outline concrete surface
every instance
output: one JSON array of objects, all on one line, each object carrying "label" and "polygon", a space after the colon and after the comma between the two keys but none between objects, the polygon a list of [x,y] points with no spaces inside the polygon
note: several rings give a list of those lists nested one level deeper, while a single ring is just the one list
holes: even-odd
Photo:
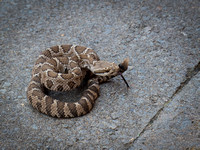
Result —
[{"label": "concrete surface", "polygon": [[[66,1],[55,1],[47,0],[41,1],[9,0],[0,0],[0,68],[1,72],[0,77],[0,149],[46,149],[50,150],[57,149],[108,149],[112,150],[121,149],[200,149],[200,88],[200,19],[200,0],[189,1],[177,0],[159,0],[155,1],[151,0],[99,1],[76,1],[72,0]],[[118,62],[127,57],[131,58],[129,69],[124,75],[131,87],[128,91],[121,77],[116,77],[109,82],[101,85],[101,93],[92,111],[87,116],[71,119],[56,119],[41,114],[34,110],[29,104],[26,97],[26,89],[31,77],[31,72],[34,62],[41,51],[51,46],[60,44],[74,44],[86,46],[96,50],[101,59]],[[67,100],[77,100],[83,90],[79,89],[61,97]]]}]

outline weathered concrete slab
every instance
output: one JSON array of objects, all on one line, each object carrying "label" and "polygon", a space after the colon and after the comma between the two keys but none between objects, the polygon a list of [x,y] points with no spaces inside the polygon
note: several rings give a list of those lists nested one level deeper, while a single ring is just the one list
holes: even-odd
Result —
[{"label": "weathered concrete slab", "polygon": [[[7,1],[0,1],[0,43],[1,47],[0,54],[0,116],[0,144],[2,149],[79,149],[83,148],[92,149],[123,149],[132,146],[141,147],[140,143],[128,145],[144,131],[144,135],[151,132],[144,130],[150,121],[170,98],[179,86],[187,77],[200,60],[200,44],[199,16],[200,12],[199,7],[200,3],[198,0],[190,1],[143,1],[139,0],[129,1],[48,1],[23,1],[19,0]],[[101,85],[101,93],[92,112],[85,116],[79,118],[69,119],[56,119],[43,115],[32,109],[27,100],[25,91],[31,76],[31,72],[34,62],[41,51],[49,47],[58,44],[75,44],[87,46],[95,49],[102,59],[118,62],[127,57],[130,59],[130,68],[124,75],[130,84],[131,88],[127,90],[121,78],[117,77],[108,83]],[[75,90],[75,92],[63,98],[77,100],[75,99],[82,94]],[[171,101],[175,104],[181,107],[178,101]],[[76,97],[75,98],[76,92],[80,94]],[[174,129],[177,124],[174,122]],[[147,139],[150,141],[154,139]]]},{"label": "weathered concrete slab", "polygon": [[160,114],[158,118],[145,132],[133,145],[128,148],[131,149],[186,149],[200,149],[200,108],[199,110],[200,102],[200,72],[182,89],[182,91],[175,96],[172,100],[164,109]]}]

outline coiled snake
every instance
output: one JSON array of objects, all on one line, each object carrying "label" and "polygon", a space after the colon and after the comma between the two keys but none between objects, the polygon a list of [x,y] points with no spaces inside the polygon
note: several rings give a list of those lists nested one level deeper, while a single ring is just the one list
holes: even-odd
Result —
[{"label": "coiled snake", "polygon": [[[101,61],[95,51],[91,49],[82,46],[68,45],[62,45],[49,48],[42,52],[39,56],[34,66],[32,73],[32,77],[27,90],[27,96],[31,105],[40,112],[53,117],[64,118],[68,118],[81,116],[87,113],[91,110],[93,106],[95,101],[99,95],[99,84],[108,80],[118,75],[122,75],[123,72],[127,70],[128,66],[128,59],[125,59],[122,63],[118,65],[105,61]],[[85,76],[89,76],[88,84],[88,88],[84,91],[82,96],[79,101],[75,102],[63,102],[55,99],[45,94],[44,89],[46,88],[50,90],[57,91],[67,91],[75,88],[79,86],[85,77]],[[127,85],[128,85],[124,78],[123,78]]]}]

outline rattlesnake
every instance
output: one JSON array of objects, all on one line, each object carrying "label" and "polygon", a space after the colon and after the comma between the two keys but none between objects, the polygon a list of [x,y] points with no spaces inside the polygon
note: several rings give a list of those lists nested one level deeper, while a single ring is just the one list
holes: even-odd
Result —
[{"label": "rattlesnake", "polygon": [[[31,105],[40,112],[53,117],[64,118],[68,118],[81,116],[87,113],[91,110],[93,106],[95,101],[99,94],[99,84],[106,81],[115,76],[120,75],[127,70],[128,66],[128,59],[125,59],[121,64],[117,65],[114,63],[110,63],[106,61],[101,61],[95,51],[91,49],[82,46],[68,45],[62,45],[58,46],[54,46],[43,51],[39,56],[36,62],[32,71],[32,77],[27,90],[27,97]],[[57,91],[65,91],[73,89],[79,86],[85,77],[85,76],[89,77],[88,84],[88,88],[84,91],[82,96],[78,102],[65,102],[57,100],[45,94],[45,89]]]}]

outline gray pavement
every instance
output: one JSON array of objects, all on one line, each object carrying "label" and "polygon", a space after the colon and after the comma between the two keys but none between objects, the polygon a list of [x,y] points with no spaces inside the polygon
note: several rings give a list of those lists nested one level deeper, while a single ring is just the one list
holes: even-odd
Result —
[{"label": "gray pavement", "polygon": [[[180,149],[191,150],[200,149],[200,35],[200,0],[187,1],[179,0],[147,1],[143,0],[105,1],[75,1],[71,0],[67,1],[37,1],[13,0],[9,1],[1,0],[0,5],[0,85],[0,149],[46,149],[50,150],[59,149],[108,149],[112,150],[135,149]],[[92,111],[88,114],[82,117],[70,119],[58,119],[49,117],[38,112],[31,107],[26,97],[26,89],[31,77],[31,71],[34,63],[40,52],[46,48],[61,44],[74,44],[86,46],[94,49],[99,55],[102,60],[110,60],[118,63],[128,56],[130,60],[129,70],[124,74],[131,88],[127,90],[126,86],[120,77],[116,77],[109,82],[101,85],[101,92]],[[72,92],[67,92],[66,95],[53,94],[51,95],[66,101],[76,101],[81,95],[80,88]]]}]

